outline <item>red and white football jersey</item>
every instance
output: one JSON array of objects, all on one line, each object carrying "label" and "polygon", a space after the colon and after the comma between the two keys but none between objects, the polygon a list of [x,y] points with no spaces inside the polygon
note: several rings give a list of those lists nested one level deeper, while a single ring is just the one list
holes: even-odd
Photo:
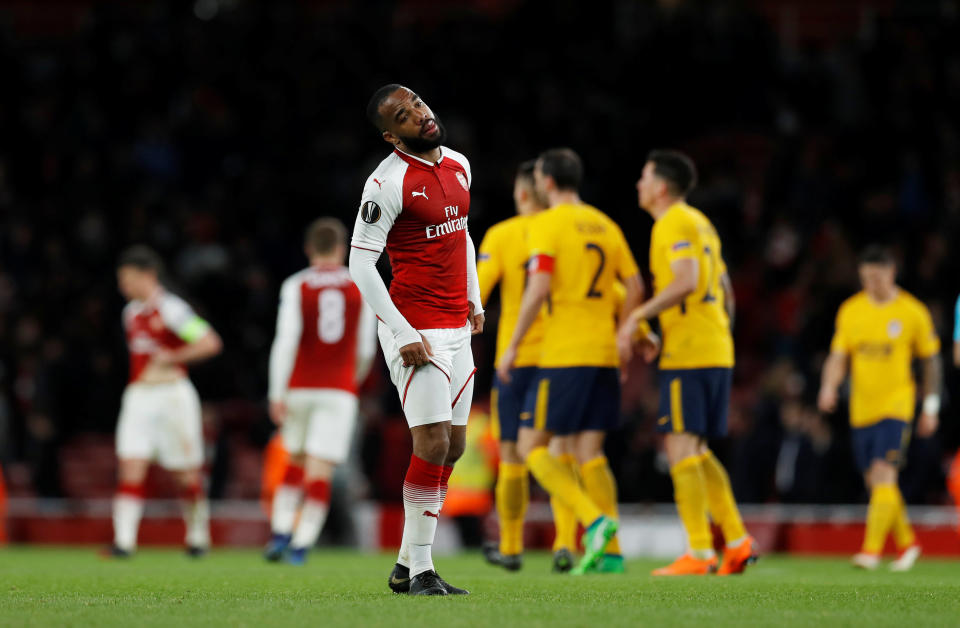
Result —
[{"label": "red and white football jersey", "polygon": [[[190,333],[204,332],[208,326],[183,299],[161,288],[150,298],[144,301],[135,300],[128,302],[123,311],[123,319],[128,347],[130,354],[130,368],[129,383],[137,382],[153,355],[162,350],[175,350],[187,344],[188,338],[182,337]],[[186,374],[186,369],[179,365],[175,367]],[[198,320],[204,329],[198,328]]]},{"label": "red and white football jersey", "polygon": [[280,401],[288,389],[339,389],[356,394],[363,363],[372,359],[375,349],[375,321],[372,313],[364,303],[358,289],[351,279],[347,267],[338,266],[310,267],[287,278],[281,288],[276,335],[270,356],[269,395],[271,400]]},{"label": "red and white football jersey", "polygon": [[351,242],[353,247],[378,252],[386,248],[392,267],[393,279],[389,290],[392,302],[415,329],[459,328],[464,326],[469,312],[467,294],[467,223],[470,206],[471,169],[464,155],[442,146],[442,158],[435,164],[396,150],[383,160],[366,182]]}]

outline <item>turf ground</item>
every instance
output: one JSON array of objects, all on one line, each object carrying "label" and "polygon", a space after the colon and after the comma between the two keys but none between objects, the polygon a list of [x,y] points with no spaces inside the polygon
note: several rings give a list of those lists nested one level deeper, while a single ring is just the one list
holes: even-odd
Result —
[{"label": "turf ground", "polygon": [[765,557],[742,577],[654,579],[647,574],[658,562],[630,561],[626,575],[576,578],[550,574],[548,554],[529,555],[520,573],[509,573],[485,565],[478,553],[438,559],[438,569],[449,582],[472,589],[470,597],[418,598],[390,594],[385,582],[394,557],[327,551],[314,553],[306,568],[264,563],[257,552],[223,550],[195,563],[174,550],[143,550],[132,561],[102,562],[91,548],[0,548],[0,626],[117,626],[185,628],[195,626],[426,626],[441,628],[460,626],[710,626],[776,625],[781,626],[960,626],[960,562],[923,561],[909,574],[856,572],[841,560]]}]

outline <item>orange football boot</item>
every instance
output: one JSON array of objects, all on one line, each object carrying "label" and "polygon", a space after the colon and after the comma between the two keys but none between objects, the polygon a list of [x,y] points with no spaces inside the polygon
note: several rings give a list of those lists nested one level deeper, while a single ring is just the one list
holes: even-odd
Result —
[{"label": "orange football boot", "polygon": [[748,565],[753,564],[758,558],[755,539],[751,536],[747,536],[741,544],[733,548],[727,547],[724,549],[722,562],[717,572],[720,576],[743,573]]},{"label": "orange football boot", "polygon": [[671,564],[653,571],[651,575],[658,576],[701,575],[707,575],[715,572],[717,568],[717,558],[714,556],[708,559],[700,559],[696,558],[690,554],[684,554]]}]

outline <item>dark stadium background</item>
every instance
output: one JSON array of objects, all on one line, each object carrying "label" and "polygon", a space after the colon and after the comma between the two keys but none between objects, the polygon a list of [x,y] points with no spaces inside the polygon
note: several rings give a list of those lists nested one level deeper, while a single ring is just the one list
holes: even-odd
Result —
[{"label": "dark stadium background", "polygon": [[[478,245],[488,226],[512,214],[512,174],[518,163],[553,145],[573,146],[587,164],[583,197],[619,221],[645,271],[650,219],[637,208],[634,186],[648,149],[673,145],[689,152],[699,164],[702,182],[691,199],[717,224],[737,291],[737,366],[730,439],[716,444],[742,501],[848,503],[864,499],[851,458],[845,416],[820,417],[812,405],[837,305],[856,289],[855,253],[868,242],[890,243],[901,261],[901,284],[930,305],[949,362],[953,304],[960,287],[960,4],[955,0],[772,1],[608,0],[542,3],[505,0],[363,2],[200,0],[193,2],[0,2],[0,455],[12,495],[69,496],[88,459],[71,460],[90,434],[112,434],[127,366],[114,273],[116,254],[129,243],[148,242],[168,260],[172,284],[211,321],[226,341],[224,355],[192,371],[205,402],[213,451],[213,496],[256,497],[256,453],[270,436],[265,410],[266,368],[280,280],[306,263],[301,253],[302,228],[316,215],[336,215],[352,226],[364,179],[389,149],[363,117],[371,91],[387,82],[402,82],[422,95],[447,125],[450,145],[470,157],[474,174],[470,229]],[[652,435],[656,396],[648,369],[635,366],[622,430],[608,451],[625,501],[670,500],[670,481]],[[404,460],[406,429],[383,371],[367,387],[363,464],[374,497],[396,497],[400,486],[385,459]],[[914,442],[902,484],[911,503],[945,502],[943,460],[958,446],[956,371],[946,367],[948,393],[937,438]],[[491,303],[491,329],[474,344],[480,370],[478,401],[489,389],[497,301]]]}]

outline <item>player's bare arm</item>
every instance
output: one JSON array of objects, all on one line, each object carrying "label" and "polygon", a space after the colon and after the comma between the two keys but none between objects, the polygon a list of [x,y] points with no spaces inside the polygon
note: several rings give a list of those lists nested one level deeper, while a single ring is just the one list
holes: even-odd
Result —
[{"label": "player's bare arm", "polygon": [[205,334],[193,342],[174,350],[164,350],[158,351],[153,358],[152,362],[158,366],[183,365],[202,361],[218,355],[222,350],[223,346],[221,338],[213,329],[209,329]]},{"label": "player's bare arm", "polygon": [[691,294],[696,291],[699,277],[699,270],[697,260],[690,258],[675,260],[670,266],[675,278],[665,288],[653,297],[632,311],[625,321],[625,325],[629,326],[632,332],[642,320],[649,320],[658,315],[665,310],[678,305]]},{"label": "player's bare arm", "polygon": [[469,304],[469,312],[468,317],[471,327],[471,335],[477,335],[483,332],[485,320],[485,316],[483,312],[475,314],[475,306],[471,301]]},{"label": "player's bare arm", "polygon": [[730,323],[731,330],[733,328],[735,316],[735,297],[732,282],[728,273],[724,273],[720,279],[722,289],[724,293],[724,304]]},{"label": "player's bare arm", "polygon": [[960,340],[954,342],[953,347],[953,363],[956,368],[960,368]]},{"label": "player's bare arm", "polygon": [[847,374],[848,362],[848,356],[841,352],[834,351],[829,354],[824,364],[820,389],[818,397],[818,407],[822,412],[831,413],[836,410],[838,399],[838,391]]},{"label": "player's bare arm", "polygon": [[917,427],[917,437],[925,438],[933,435],[937,430],[939,423],[940,397],[942,378],[942,362],[939,353],[922,360],[922,380],[923,402],[920,418]]},{"label": "player's bare arm", "polygon": [[497,373],[502,382],[510,383],[510,371],[516,359],[517,348],[535,320],[549,293],[552,273],[544,272],[538,272],[531,275],[522,299],[520,311],[515,329],[509,345],[505,350],[497,367]]},{"label": "player's bare arm", "polygon": [[633,354],[633,347],[639,331],[640,352],[646,362],[651,363],[660,350],[660,339],[647,324],[642,330],[637,329],[641,323],[629,324],[631,313],[643,302],[644,290],[639,275],[635,275],[623,281],[626,291],[626,296],[618,320],[625,322],[620,328],[618,335],[618,349],[620,356],[622,382],[626,380],[626,367]]}]

